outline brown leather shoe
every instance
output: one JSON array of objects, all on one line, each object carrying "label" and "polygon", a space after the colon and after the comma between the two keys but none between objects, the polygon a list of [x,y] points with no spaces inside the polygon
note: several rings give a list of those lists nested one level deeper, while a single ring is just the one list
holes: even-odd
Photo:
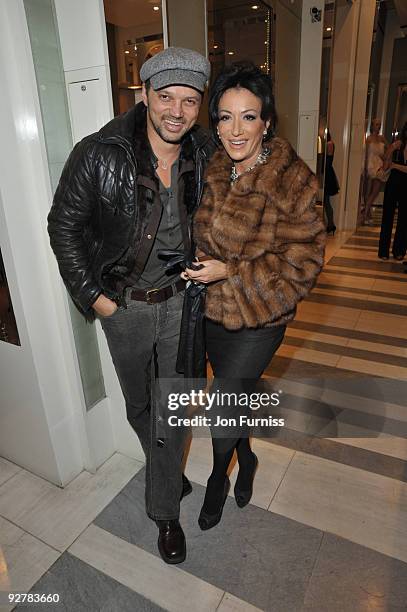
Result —
[{"label": "brown leather shoe", "polygon": [[164,561],[169,564],[175,564],[182,563],[186,557],[186,545],[185,536],[179,521],[180,520],[157,520],[155,521],[159,529],[158,548],[161,556]]}]

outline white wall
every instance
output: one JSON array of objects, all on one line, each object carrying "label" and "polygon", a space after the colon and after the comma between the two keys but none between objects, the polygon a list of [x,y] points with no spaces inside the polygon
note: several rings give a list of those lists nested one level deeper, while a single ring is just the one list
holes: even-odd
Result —
[{"label": "white wall", "polygon": [[[74,142],[86,134],[94,132],[113,117],[113,110],[103,0],[69,0],[54,0],[58,24],[69,106]],[[91,455],[96,466],[100,465],[115,449],[144,461],[144,455],[136,435],[127,422],[124,401],[102,329],[97,320],[96,325],[107,399],[100,402],[85,414],[86,432]],[[82,104],[78,96],[82,85],[91,85],[83,95],[91,95],[90,101]]]},{"label": "white wall", "polygon": [[[324,0],[303,0],[301,31],[300,74],[298,120],[298,144],[297,149],[300,156],[315,173],[317,160],[317,146],[319,119],[319,108],[321,77],[322,44],[323,40],[324,8]],[[315,7],[321,11],[321,21],[312,22],[310,11],[311,7]]]},{"label": "white wall", "polygon": [[0,0],[0,82],[4,84],[0,98],[0,132],[3,136],[0,151],[0,240],[21,342],[21,348],[0,341],[0,383],[1,393],[0,416],[0,455],[57,484],[65,484],[81,471],[88,460],[75,368],[66,326],[58,312],[64,309],[61,292],[54,292],[58,282],[55,266],[51,265],[46,226],[46,216],[49,209],[51,190],[36,83],[24,9],[22,0]]},{"label": "white wall", "polygon": [[275,85],[274,89],[278,119],[277,134],[286,139],[297,149],[298,127],[298,105],[300,70],[301,10],[299,0],[293,5],[276,0],[275,4],[276,25],[275,30]]}]

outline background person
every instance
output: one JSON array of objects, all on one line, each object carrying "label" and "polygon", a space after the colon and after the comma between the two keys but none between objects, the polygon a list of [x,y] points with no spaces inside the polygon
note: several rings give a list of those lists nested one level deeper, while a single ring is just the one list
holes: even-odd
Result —
[{"label": "background person", "polygon": [[387,179],[386,175],[384,175],[382,171],[386,153],[387,142],[383,135],[380,134],[381,126],[381,120],[378,118],[374,118],[371,123],[370,128],[370,134],[366,140],[366,147],[365,170],[368,183],[367,188],[365,205],[362,209],[362,223],[366,225],[372,225],[373,223],[371,216],[371,208]]},{"label": "background person", "polygon": [[[306,296],[314,285],[323,263],[326,232],[315,207],[317,180],[308,167],[298,157],[288,142],[273,135],[276,118],[271,79],[251,63],[241,62],[227,67],[217,78],[211,91],[209,106],[211,124],[222,146],[212,159],[207,170],[204,197],[194,219],[193,236],[198,248],[197,255],[212,256],[211,260],[202,262],[202,269],[195,271],[187,268],[185,277],[208,284],[205,309],[207,353],[216,379],[257,381],[282,341],[287,322],[294,318],[297,303]],[[213,465],[199,519],[201,529],[209,529],[219,522],[230,484],[226,471],[236,447],[239,471],[234,491],[237,504],[242,508],[250,500],[257,461],[247,438],[216,439],[212,430]]]},{"label": "background person", "polygon": [[335,145],[332,139],[329,131],[327,131],[327,140],[326,159],[325,168],[324,191],[324,210],[327,221],[327,233],[334,235],[336,228],[334,221],[334,214],[332,205],[330,199],[330,197],[339,193],[339,186],[335,171],[334,172],[333,164],[335,149]]},{"label": "background person", "polygon": [[390,176],[387,182],[384,195],[383,210],[378,255],[380,259],[387,260],[389,257],[390,246],[394,220],[395,209],[398,208],[397,224],[392,247],[392,253],[394,258],[399,261],[403,260],[407,249],[407,121],[403,127],[400,135],[400,139],[396,141],[389,147],[384,166],[385,169],[390,168]]}]

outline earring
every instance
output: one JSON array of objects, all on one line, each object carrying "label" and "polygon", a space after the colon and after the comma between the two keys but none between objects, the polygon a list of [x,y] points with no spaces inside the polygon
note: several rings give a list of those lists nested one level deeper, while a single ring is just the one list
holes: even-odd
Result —
[{"label": "earring", "polygon": [[263,140],[265,140],[266,136],[267,136],[268,132],[267,128],[265,128],[263,132]]},{"label": "earring", "polygon": [[221,140],[221,136],[220,135],[218,125],[217,127],[217,135],[219,139],[220,140]]}]

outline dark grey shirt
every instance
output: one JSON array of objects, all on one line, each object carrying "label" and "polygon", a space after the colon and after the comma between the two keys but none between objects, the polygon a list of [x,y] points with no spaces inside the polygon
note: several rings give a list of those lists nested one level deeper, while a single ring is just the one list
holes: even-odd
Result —
[{"label": "dark grey shirt", "polygon": [[153,246],[143,271],[135,286],[142,289],[151,288],[160,288],[171,284],[179,279],[179,271],[175,273],[173,270],[165,271],[163,266],[165,260],[158,258],[157,252],[161,249],[183,249],[183,240],[180,216],[179,212],[178,191],[179,165],[179,159],[172,164],[171,173],[171,184],[168,189],[159,180],[160,190],[160,199],[162,207],[162,212],[160,222],[154,242]]}]

